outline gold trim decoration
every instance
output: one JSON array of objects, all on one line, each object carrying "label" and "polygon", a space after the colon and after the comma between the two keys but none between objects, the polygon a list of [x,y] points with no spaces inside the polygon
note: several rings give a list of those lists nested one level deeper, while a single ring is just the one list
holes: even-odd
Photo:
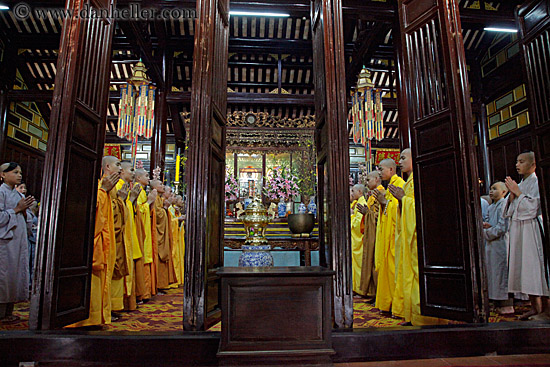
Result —
[{"label": "gold trim decoration", "polygon": [[227,127],[251,127],[251,125],[246,122],[246,115],[253,114],[256,118],[256,122],[252,127],[286,128],[306,128],[311,129],[315,128],[315,115],[308,115],[297,118],[291,118],[274,116],[265,112],[250,112],[236,111],[227,115]]}]

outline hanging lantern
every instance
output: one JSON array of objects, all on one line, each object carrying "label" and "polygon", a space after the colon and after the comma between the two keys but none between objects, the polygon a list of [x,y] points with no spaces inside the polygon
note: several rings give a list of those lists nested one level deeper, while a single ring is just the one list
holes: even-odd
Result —
[{"label": "hanging lantern", "polygon": [[128,79],[126,84],[121,90],[121,97],[119,107],[119,116],[117,130],[117,136],[132,142],[132,161],[135,166],[138,135],[150,140],[153,134],[154,118],[155,92],[156,87],[152,85],[150,80],[146,73],[147,70],[140,60],[132,69],[132,77]]},{"label": "hanging lantern", "polygon": [[364,67],[360,72],[355,90],[351,92],[352,106],[351,111],[351,115],[353,126],[353,139],[355,143],[365,146],[365,157],[367,162],[367,166],[371,166],[371,142],[373,138],[380,142],[384,137],[383,114],[381,90],[374,87],[369,70]]}]

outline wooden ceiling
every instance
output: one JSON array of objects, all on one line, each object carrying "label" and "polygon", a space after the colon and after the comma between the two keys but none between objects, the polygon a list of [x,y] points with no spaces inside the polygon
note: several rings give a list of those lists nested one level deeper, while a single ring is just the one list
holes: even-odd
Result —
[{"label": "wooden ceiling", "polygon": [[[231,10],[286,12],[290,17],[270,17],[230,16],[228,78],[228,113],[239,111],[265,112],[282,117],[298,117],[314,114],[313,57],[309,4],[309,0],[257,0],[253,1],[231,1]],[[183,126],[178,113],[189,111],[192,70],[194,23],[192,18],[159,21],[118,22],[114,37],[107,133],[114,134],[120,88],[130,76],[132,67],[141,58],[149,69],[149,74],[158,87],[166,86],[170,91],[167,99],[170,104],[168,126],[168,134],[181,135]],[[346,64],[346,82],[350,87],[355,83],[357,75],[363,65],[370,68],[375,85],[384,91],[384,103],[385,139],[380,146],[398,146],[397,109],[395,94],[395,80],[393,39],[396,1],[343,0]],[[49,116],[56,69],[57,52],[62,24],[61,18],[37,19],[31,15],[28,20],[17,20],[12,11],[0,12],[0,30],[2,37],[19,48],[17,66],[28,88],[27,92],[13,92],[10,96],[16,100],[35,100],[44,116]],[[496,34],[483,31],[484,27],[490,25],[514,26],[513,8],[522,1],[482,1],[460,0],[464,42],[469,61],[474,62],[483,56]],[[164,0],[160,1],[141,1],[143,7],[195,9],[195,1]],[[32,1],[34,7],[63,7],[63,1]],[[118,0],[120,8],[135,0]],[[7,2],[15,5],[18,0]]]}]

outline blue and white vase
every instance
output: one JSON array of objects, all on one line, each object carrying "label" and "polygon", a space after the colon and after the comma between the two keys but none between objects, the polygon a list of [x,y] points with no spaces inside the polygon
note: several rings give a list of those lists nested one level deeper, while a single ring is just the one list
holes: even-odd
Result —
[{"label": "blue and white vase", "polygon": [[310,198],[310,203],[309,203],[307,208],[309,213],[315,214],[313,215],[316,216],[317,207],[315,202],[315,198],[316,197],[312,196]]},{"label": "blue and white vase", "polygon": [[252,199],[250,198],[246,198],[244,201],[244,208],[246,211],[247,206],[252,203]]},{"label": "blue and white vase", "polygon": [[240,248],[242,249],[242,253],[239,259],[238,263],[240,267],[269,267],[273,266],[273,258],[270,252],[272,246],[268,245],[257,246],[251,245],[244,245]]},{"label": "blue and white vase", "polygon": [[306,214],[307,210],[307,209],[304,203],[300,203],[298,211],[299,214]]},{"label": "blue and white vase", "polygon": [[287,206],[285,202],[281,199],[278,205],[278,216],[282,218],[286,216],[287,210]]}]

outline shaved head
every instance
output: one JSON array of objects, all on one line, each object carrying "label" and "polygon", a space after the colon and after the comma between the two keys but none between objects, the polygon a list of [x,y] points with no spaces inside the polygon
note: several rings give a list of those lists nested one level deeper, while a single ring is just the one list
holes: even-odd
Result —
[{"label": "shaved head", "polygon": [[121,179],[125,181],[127,183],[133,182],[135,178],[135,172],[132,163],[127,161],[122,161],[121,164],[122,171],[121,172]]},{"label": "shaved head", "polygon": [[516,161],[516,168],[519,174],[526,178],[533,173],[536,169],[536,162],[534,153],[532,151],[519,154]]},{"label": "shaved head", "polygon": [[382,160],[379,165],[382,167],[385,167],[392,168],[395,170],[397,165],[393,159],[388,158],[383,160]]},{"label": "shaved head", "polygon": [[120,173],[121,171],[121,166],[120,161],[117,157],[111,156],[104,156],[102,160],[102,168],[105,175],[110,175],[116,173]]},{"label": "shaved head", "polygon": [[365,191],[365,186],[362,184],[356,184],[355,186],[354,184],[354,189],[360,191],[360,192],[362,195]]},{"label": "shaved head", "polygon": [[498,182],[494,182],[492,186],[493,186],[499,189],[499,190],[508,191],[506,186],[504,182],[500,181],[496,181]]},{"label": "shaved head", "polygon": [[[161,181],[155,179],[150,181],[150,185],[153,189],[157,189],[158,187],[163,186]],[[164,193],[164,190],[163,191]]]},{"label": "shaved head", "polygon": [[364,194],[365,190],[365,186],[361,184],[357,184],[352,187],[350,197],[353,200],[357,200]]},{"label": "shaved head", "polygon": [[382,180],[390,180],[396,173],[396,164],[394,160],[392,159],[385,159],[380,162],[379,166]]},{"label": "shaved head", "polygon": [[367,182],[366,182],[369,189],[369,190],[373,190],[377,188],[380,184],[381,183],[381,179],[380,172],[376,171],[372,171],[367,174]]},{"label": "shaved head", "polygon": [[135,178],[136,182],[137,182],[145,188],[148,184],[149,186],[149,173],[143,169],[139,169],[135,170]]},{"label": "shaved head", "polygon": [[106,169],[107,166],[117,162],[120,160],[116,157],[112,156],[104,156],[102,160],[102,168],[105,169]]},{"label": "shaved head", "polygon": [[521,157],[526,160],[530,162],[531,163],[535,163],[535,156],[534,152],[530,151],[529,152],[525,152],[518,155],[518,159]]},{"label": "shaved head", "polygon": [[410,148],[406,148],[401,152],[400,157],[399,164],[403,173],[408,173],[412,172],[413,167],[412,164],[412,159],[411,150]]}]

